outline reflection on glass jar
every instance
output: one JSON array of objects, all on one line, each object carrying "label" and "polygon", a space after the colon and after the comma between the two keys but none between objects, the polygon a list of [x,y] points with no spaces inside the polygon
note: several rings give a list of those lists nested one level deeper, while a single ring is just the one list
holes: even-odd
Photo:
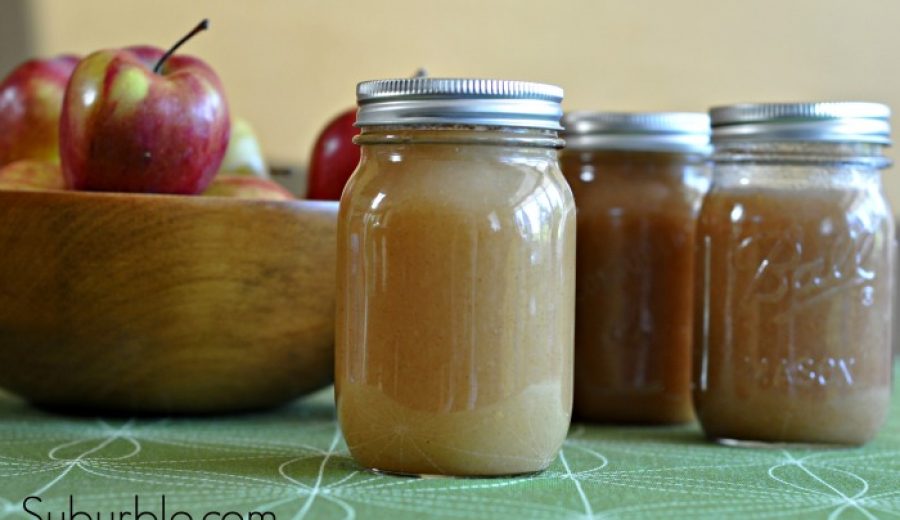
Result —
[{"label": "reflection on glass jar", "polygon": [[[556,153],[560,92],[541,98],[538,106],[557,110],[556,121],[535,123],[529,111],[535,99],[507,95],[521,120],[531,118],[536,128],[496,125],[482,126],[466,119],[466,107],[481,108],[479,117],[498,109],[495,91],[460,92],[451,80],[403,80],[399,89],[364,95],[372,86],[361,85],[362,160],[342,197],[339,224],[336,384],[339,421],[353,457],[363,465],[383,471],[418,474],[496,475],[532,472],[545,468],[555,457],[566,434],[570,418],[574,292],[575,211],[571,193],[559,170]],[[365,114],[366,107],[400,99],[421,108],[442,99],[463,103],[426,122],[415,121],[415,109],[384,122],[384,113]],[[429,98],[417,98],[422,89],[430,90]],[[541,85],[521,84],[530,92]]]},{"label": "reflection on glass jar", "polygon": [[698,262],[696,324],[695,397],[698,415],[705,432],[712,438],[762,441],[861,444],[871,439],[886,419],[891,383],[891,318],[894,251],[894,220],[883,194],[880,169],[889,164],[881,153],[889,138],[888,111],[883,105],[846,103],[748,106],[713,110],[715,165],[712,187],[704,202],[698,226]]},{"label": "reflection on glass jar", "polygon": [[708,185],[707,160],[709,125],[707,114],[679,113],[595,113],[570,113],[564,118],[566,145],[560,159],[564,174],[572,187],[578,209],[576,340],[574,413],[577,419],[604,422],[674,423],[693,420],[690,385],[695,225],[701,199]]}]

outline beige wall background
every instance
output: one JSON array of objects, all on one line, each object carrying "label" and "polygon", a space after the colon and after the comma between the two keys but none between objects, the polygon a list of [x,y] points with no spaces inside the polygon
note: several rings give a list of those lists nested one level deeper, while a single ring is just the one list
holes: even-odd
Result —
[{"label": "beige wall background", "polygon": [[[316,132],[334,114],[354,104],[354,86],[360,80],[408,75],[423,65],[434,76],[489,76],[552,82],[565,86],[567,109],[640,110],[704,110],[710,105],[734,102],[833,99],[875,100],[889,103],[900,113],[900,0],[504,0],[275,0],[239,1],[36,0],[28,3],[23,19],[32,29],[19,48],[4,44],[0,54],[23,53],[52,54],[67,51],[86,53],[99,48],[148,43],[167,47],[203,17],[210,17],[213,29],[190,43],[185,51],[205,58],[221,74],[234,111],[255,124],[266,152],[274,162],[305,164]],[[900,208],[900,170],[885,177],[892,200]],[[16,0],[0,0],[0,20],[8,15]]]}]

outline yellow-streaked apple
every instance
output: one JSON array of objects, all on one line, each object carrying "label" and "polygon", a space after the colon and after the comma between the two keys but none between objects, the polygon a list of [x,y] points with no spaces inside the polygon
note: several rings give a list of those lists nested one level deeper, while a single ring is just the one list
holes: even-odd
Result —
[{"label": "yellow-streaked apple", "polygon": [[167,52],[151,47],[134,47],[94,52],[78,63],[69,83],[63,104],[60,129],[60,153],[62,170],[69,186],[78,190],[187,194],[201,193],[217,173],[227,148],[230,132],[230,116],[220,80],[211,67],[196,57],[172,54],[190,37],[208,26],[205,20]]},{"label": "yellow-streaked apple", "polygon": [[264,159],[259,141],[253,128],[246,119],[239,117],[234,117],[231,122],[231,135],[226,153],[219,170],[220,174],[253,176],[266,179],[270,178],[267,165]]},{"label": "yellow-streaked apple", "polygon": [[13,70],[0,84],[0,166],[23,159],[59,161],[59,124],[61,107],[67,83],[78,61],[78,56],[63,55],[49,59],[35,59],[24,62]]},{"label": "yellow-streaked apple", "polygon": [[285,200],[291,200],[295,198],[290,192],[275,181],[242,175],[219,175],[202,195],[206,196],[229,197],[233,198],[250,199]]},{"label": "yellow-streaked apple", "polygon": [[15,190],[28,191],[51,190],[65,190],[66,186],[59,166],[56,162],[25,159],[10,163],[0,168],[0,190]]}]

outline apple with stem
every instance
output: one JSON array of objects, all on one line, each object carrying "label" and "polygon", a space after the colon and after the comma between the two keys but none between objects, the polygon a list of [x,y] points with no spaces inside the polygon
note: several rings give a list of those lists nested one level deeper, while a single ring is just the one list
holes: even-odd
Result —
[{"label": "apple with stem", "polygon": [[[353,138],[360,133],[360,129],[355,126],[357,111],[355,108],[342,112],[327,124],[317,137],[312,151],[307,179],[307,198],[315,200],[340,200],[343,189],[359,163],[361,155],[360,148],[353,143]],[[424,68],[420,68],[414,73],[413,78],[427,77],[428,73]]]},{"label": "apple with stem", "polygon": [[24,62],[13,70],[0,84],[0,166],[22,159],[59,161],[59,124],[61,107],[67,83],[79,59],[75,56],[64,55],[49,59],[35,59]]},{"label": "apple with stem", "polygon": [[62,170],[69,186],[81,190],[179,194],[197,194],[204,190],[218,171],[228,145],[230,133],[230,115],[220,80],[212,68],[197,58],[174,54],[177,49],[196,34],[208,28],[208,21],[204,20],[166,52],[152,47],[133,47],[95,52],[79,62],[72,75],[63,102],[60,130],[60,151]]}]

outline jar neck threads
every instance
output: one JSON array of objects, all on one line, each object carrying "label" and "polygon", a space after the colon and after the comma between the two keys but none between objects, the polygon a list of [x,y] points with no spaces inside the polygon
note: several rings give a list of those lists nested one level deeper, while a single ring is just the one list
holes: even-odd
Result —
[{"label": "jar neck threads", "polygon": [[884,154],[885,145],[872,143],[850,142],[796,142],[784,141],[762,142],[733,141],[714,143],[713,161],[718,165],[739,163],[748,164],[764,164],[794,166],[853,166],[879,170],[889,167],[891,162]]},{"label": "jar neck threads", "polygon": [[459,125],[392,125],[382,126],[364,127],[360,135],[354,137],[354,143],[362,146],[373,145],[426,144],[466,145],[478,145],[560,149],[564,147],[565,141],[558,137],[558,132],[551,130]]}]

